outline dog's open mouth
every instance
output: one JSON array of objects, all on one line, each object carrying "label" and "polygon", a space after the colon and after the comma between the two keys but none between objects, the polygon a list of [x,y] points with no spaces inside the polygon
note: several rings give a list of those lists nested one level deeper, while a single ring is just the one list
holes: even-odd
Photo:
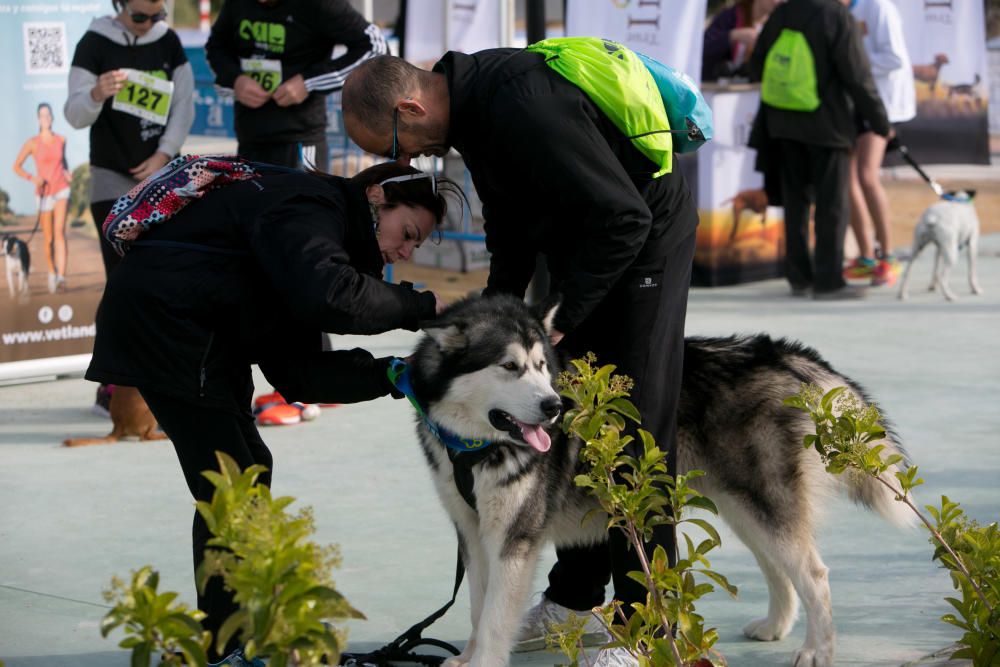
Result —
[{"label": "dog's open mouth", "polygon": [[507,412],[497,409],[492,409],[488,414],[490,423],[496,428],[509,434],[513,438],[521,440],[540,452],[547,452],[551,445],[551,438],[540,424],[527,424],[515,419]]}]

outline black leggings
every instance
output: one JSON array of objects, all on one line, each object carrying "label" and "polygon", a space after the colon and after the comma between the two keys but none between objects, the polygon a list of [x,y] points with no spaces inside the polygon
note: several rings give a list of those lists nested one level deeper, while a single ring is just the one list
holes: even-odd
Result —
[{"label": "black leggings", "polygon": [[110,212],[116,200],[102,200],[104,201],[92,202],[90,207],[94,223],[97,229],[99,242],[105,273],[105,277],[108,278],[121,260],[121,258],[117,253],[109,242],[104,238],[102,230],[103,224],[106,218]]},{"label": "black leggings", "polygon": [[[273,463],[271,453],[261,438],[249,408],[244,414],[200,406],[140,387],[139,390],[159,424],[172,442],[189,489],[195,500],[210,501],[215,487],[200,473],[205,470],[219,470],[214,452],[221,451],[232,457],[242,470],[256,463],[268,467],[268,472],[259,476],[258,483],[270,486]],[[220,579],[216,577],[210,581],[204,593],[198,593],[198,608],[207,614],[201,624],[215,635],[221,625],[237,608],[231,593],[225,590]],[[195,512],[192,530],[194,573],[203,560],[206,543],[211,536],[203,519]],[[210,659],[217,661],[239,646],[237,641],[231,640],[224,653],[214,656],[214,638]]]}]

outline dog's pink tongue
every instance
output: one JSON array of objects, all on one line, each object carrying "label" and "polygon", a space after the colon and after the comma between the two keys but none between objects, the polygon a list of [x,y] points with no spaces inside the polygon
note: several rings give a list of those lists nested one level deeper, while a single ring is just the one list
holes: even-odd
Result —
[{"label": "dog's pink tongue", "polygon": [[531,425],[521,422],[517,422],[522,431],[522,435],[527,443],[540,452],[544,452],[548,451],[551,445],[551,439],[547,432],[539,425]]}]

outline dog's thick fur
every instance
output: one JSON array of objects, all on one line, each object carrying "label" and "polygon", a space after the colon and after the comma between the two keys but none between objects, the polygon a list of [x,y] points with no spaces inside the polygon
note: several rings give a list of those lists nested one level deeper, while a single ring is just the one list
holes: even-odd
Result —
[{"label": "dog's thick fur", "polygon": [[30,253],[26,242],[12,235],[5,235],[2,240],[2,245],[6,266],[6,278],[10,297],[15,298],[18,294],[27,295],[29,291],[28,279],[30,271]]},{"label": "dog's thick fur", "polygon": [[148,441],[166,439],[167,435],[157,430],[157,421],[136,387],[116,385],[111,396],[109,410],[113,427],[112,431],[107,437],[91,438],[69,438],[63,441],[63,446],[72,447],[113,443],[129,437],[136,437],[141,441]]},{"label": "dog's thick fur", "polygon": [[953,301],[956,297],[949,284],[950,275],[962,248],[968,249],[968,276],[971,292],[978,295],[982,293],[976,274],[976,263],[980,230],[980,224],[972,200],[974,196],[974,191],[961,191],[949,194],[955,199],[941,200],[928,207],[923,213],[915,228],[913,249],[900,286],[899,299],[908,299],[908,285],[911,271],[918,255],[929,244],[936,246],[935,263],[928,291],[932,291],[939,286],[946,300]]},{"label": "dog's thick fur", "polygon": [[[459,495],[454,468],[443,443],[420,421],[418,433],[438,494],[456,527],[469,579],[473,632],[463,654],[444,663],[448,666],[495,667],[508,664],[540,550],[549,539],[562,547],[606,541],[605,520],[586,491],[573,485],[581,445],[551,429],[551,448],[533,425],[550,427],[556,419],[551,410],[556,360],[546,335],[548,320],[516,299],[498,298],[464,300],[449,309],[429,328],[412,357],[413,387],[433,422],[453,433],[495,441],[485,459],[472,466],[475,510]],[[744,627],[746,636],[765,641],[785,637],[793,626],[800,597],[807,612],[806,641],[793,657],[796,667],[827,667],[833,663],[834,634],[828,578],[814,540],[816,515],[830,493],[838,489],[897,524],[909,524],[909,516],[882,486],[868,477],[827,474],[816,452],[803,448],[803,436],[814,430],[808,414],[782,406],[782,399],[799,391],[802,382],[813,382],[826,390],[843,385],[867,401],[859,385],[833,370],[816,352],[798,344],[763,336],[687,339],[683,391],[679,408],[679,472],[697,468],[708,472],[699,488],[716,502],[723,517],[759,560],[771,593],[767,615]],[[891,432],[886,441],[887,453],[903,452]]]}]

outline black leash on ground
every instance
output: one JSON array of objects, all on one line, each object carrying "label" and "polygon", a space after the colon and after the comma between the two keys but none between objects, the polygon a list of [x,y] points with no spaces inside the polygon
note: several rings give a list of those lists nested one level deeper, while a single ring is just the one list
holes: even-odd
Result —
[{"label": "black leash on ground", "polygon": [[457,557],[455,579],[452,597],[446,604],[423,620],[413,626],[387,645],[369,653],[342,653],[339,665],[346,667],[390,667],[397,663],[415,663],[432,667],[440,665],[447,657],[419,654],[413,652],[417,647],[426,646],[436,647],[451,652],[452,655],[459,655],[461,650],[444,641],[422,637],[421,633],[449,610],[455,601],[464,576],[464,569],[460,549]]}]

